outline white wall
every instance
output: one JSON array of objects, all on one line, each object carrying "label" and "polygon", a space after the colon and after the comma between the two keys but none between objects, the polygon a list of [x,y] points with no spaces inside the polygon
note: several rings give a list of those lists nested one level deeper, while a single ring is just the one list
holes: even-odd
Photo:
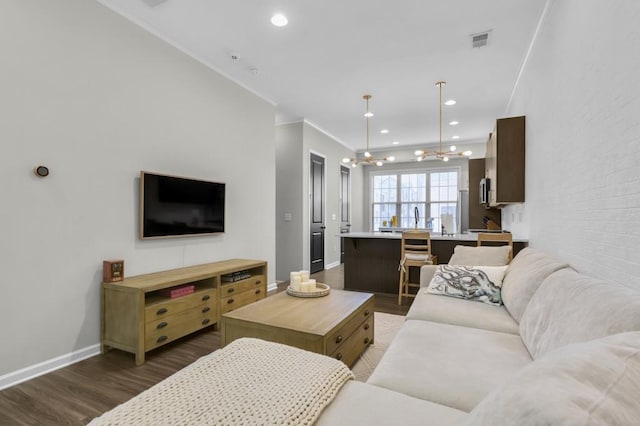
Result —
[{"label": "white wall", "polygon": [[632,287],[640,288],[640,138],[640,84],[638,71],[640,67],[640,2],[630,0],[610,2],[591,0],[551,0],[546,17],[515,93],[507,115],[526,115],[526,203],[504,209],[502,220],[504,226],[529,235],[530,245],[543,249],[568,262],[578,270]]},{"label": "white wall", "polygon": [[[276,279],[285,281],[289,279],[289,272],[303,269],[303,254],[300,247],[302,243],[304,229],[303,204],[304,194],[302,174],[303,170],[303,122],[276,126],[276,229]],[[286,220],[285,215],[291,215],[291,220]]]},{"label": "white wall", "polygon": [[[273,106],[243,89],[93,1],[7,0],[0,2],[0,114],[3,120],[0,129],[0,222],[3,226],[0,238],[1,285],[0,308],[0,378],[19,369],[95,345],[100,340],[100,286],[102,259],[124,258],[126,276],[237,257],[264,259],[270,264],[269,281],[275,277],[275,159]],[[221,181],[227,184],[226,234],[217,236],[144,241],[138,240],[138,174],[143,170]],[[48,166],[52,174],[43,180],[34,176],[31,169],[40,163]]]}]

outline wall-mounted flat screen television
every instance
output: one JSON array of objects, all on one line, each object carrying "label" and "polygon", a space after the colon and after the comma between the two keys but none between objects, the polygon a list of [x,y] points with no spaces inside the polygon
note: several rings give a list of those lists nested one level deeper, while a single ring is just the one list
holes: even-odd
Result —
[{"label": "wall-mounted flat screen television", "polygon": [[140,177],[140,239],[184,236],[207,235],[225,232],[225,184],[214,182],[158,174],[142,171]]}]

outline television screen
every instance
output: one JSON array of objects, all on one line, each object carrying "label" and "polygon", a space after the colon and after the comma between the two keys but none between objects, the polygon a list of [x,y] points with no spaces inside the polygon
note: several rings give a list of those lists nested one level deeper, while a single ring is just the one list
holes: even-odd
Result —
[{"label": "television screen", "polygon": [[140,178],[140,222],[140,235],[142,239],[176,236],[188,236],[221,233],[225,231],[225,184],[156,174],[142,171]]}]

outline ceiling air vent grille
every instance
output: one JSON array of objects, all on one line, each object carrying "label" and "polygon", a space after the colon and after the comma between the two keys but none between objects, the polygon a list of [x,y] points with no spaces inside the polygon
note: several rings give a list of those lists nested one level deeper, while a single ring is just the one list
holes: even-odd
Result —
[{"label": "ceiling air vent grille", "polygon": [[486,46],[488,41],[488,32],[472,35],[472,47],[475,48]]}]

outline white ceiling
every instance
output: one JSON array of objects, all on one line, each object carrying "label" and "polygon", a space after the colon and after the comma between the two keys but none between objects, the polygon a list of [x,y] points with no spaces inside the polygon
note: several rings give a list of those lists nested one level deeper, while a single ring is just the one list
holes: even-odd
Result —
[{"label": "white ceiling", "polygon": [[[266,0],[97,0],[276,105],[276,123],[285,123],[304,119],[354,150],[363,150],[366,144],[363,94],[371,94],[370,108],[372,112],[370,145],[373,150],[392,147],[392,140],[401,142],[396,148],[430,145],[438,141],[438,90],[434,82],[446,79],[442,100],[456,99],[457,105],[444,108],[443,142],[448,145],[453,135],[460,135],[457,145],[486,139],[495,119],[504,115],[519,72],[544,8],[545,0]],[[471,48],[471,35],[490,30],[488,45],[481,48]],[[289,26],[278,28],[269,22],[275,12],[286,14]],[[446,124],[453,119],[461,123],[454,127]],[[385,135],[378,132],[385,128],[390,131]]]}]

